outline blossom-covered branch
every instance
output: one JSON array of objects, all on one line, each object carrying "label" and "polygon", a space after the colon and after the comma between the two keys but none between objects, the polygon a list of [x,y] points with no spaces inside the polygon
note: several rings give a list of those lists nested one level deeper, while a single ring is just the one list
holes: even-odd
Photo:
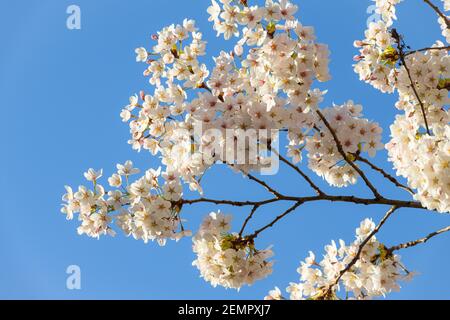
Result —
[{"label": "blossom-covered branch", "polygon": [[[145,242],[154,241],[162,246],[168,241],[191,237],[185,207],[203,203],[217,206],[244,207],[249,209],[238,232],[233,232],[231,226],[232,215],[215,210],[206,215],[196,234],[192,238],[196,259],[193,264],[205,280],[216,286],[238,289],[268,276],[273,271],[272,248],[258,249],[256,243],[267,229],[271,228],[305,204],[321,201],[384,206],[392,207],[377,226],[368,217],[356,230],[356,239],[348,245],[343,241],[326,246],[324,259],[317,261],[313,253],[299,266],[300,282],[290,284],[288,291],[291,299],[367,299],[384,295],[399,288],[399,282],[414,275],[404,267],[395,251],[413,246],[450,230],[445,228],[416,241],[388,248],[375,236],[396,209],[409,208],[444,213],[450,213],[450,133],[448,112],[450,73],[449,47],[439,40],[425,48],[414,50],[407,46],[398,30],[392,27],[396,18],[396,6],[403,0],[373,0],[381,20],[369,23],[364,40],[354,42],[359,51],[354,68],[360,79],[384,93],[399,93],[395,107],[400,111],[390,128],[390,141],[384,146],[383,129],[377,122],[364,118],[362,105],[349,100],[339,105],[321,106],[326,92],[318,89],[318,82],[330,81],[328,46],[317,42],[314,27],[304,26],[296,17],[298,6],[287,0],[212,0],[207,12],[217,35],[227,40],[237,38],[232,52],[221,51],[210,67],[203,61],[207,44],[193,20],[185,19],[181,24],[172,24],[153,35],[151,48],[136,48],[136,60],[145,64],[144,74],[151,86],[132,96],[119,115],[130,127],[130,146],[137,151],[144,150],[161,159],[161,166],[140,171],[129,161],[117,165],[117,171],[107,178],[110,190],[101,183],[102,170],[89,169],[84,175],[93,187],[80,186],[75,191],[67,185],[62,211],[70,221],[77,215],[79,222],[78,233],[97,238],[120,230],[126,235]],[[208,187],[202,179],[209,170],[221,164],[250,182],[265,189],[270,196],[261,200],[245,200],[215,199],[207,197]],[[384,186],[376,186],[365,171],[366,165],[395,186],[408,191],[412,199],[386,197]],[[277,173],[279,161],[297,173],[289,177],[293,187],[304,183],[308,186],[281,192],[268,179]],[[268,224],[249,232],[254,215],[265,205],[291,205],[275,217],[267,217]],[[328,192],[311,174],[323,179],[327,185],[340,189],[362,181],[371,192],[368,197]],[[397,177],[368,159],[386,148]],[[438,13],[443,37],[450,43],[448,18],[432,1],[423,0]],[[276,287],[267,298],[282,299],[281,291]],[[445,12],[450,9],[450,0],[443,0]],[[186,189],[199,195],[188,199]]]},{"label": "blossom-covered branch", "polygon": [[399,182],[396,178],[389,174],[381,168],[372,163],[371,161],[365,158],[358,154],[356,154],[352,155],[356,158],[356,160],[360,161],[368,165],[374,170],[380,173],[388,180],[398,187],[405,190],[411,194],[414,195],[414,191],[410,188]]},{"label": "blossom-covered branch", "polygon": [[398,52],[399,58],[402,64],[405,69],[413,91],[416,98],[419,103],[422,114],[426,129],[426,133],[429,135],[431,134],[427,118],[424,104],[421,99],[416,88],[416,85],[412,77],[411,72],[406,62],[405,57],[403,40],[396,30],[397,29],[393,29],[392,31],[392,35],[395,41],[396,41]]},{"label": "blossom-covered branch", "polygon": [[336,146],[339,152],[347,163],[359,174],[371,191],[372,191],[376,198],[381,198],[381,196],[378,191],[369,180],[360,168],[354,163],[352,159],[349,159],[349,155],[344,151],[342,144],[328,121],[322,113],[322,112],[318,110],[316,111],[320,118],[331,133],[336,144]]},{"label": "blossom-covered branch", "polygon": [[347,272],[357,263],[360,258],[366,244],[374,237],[389,218],[398,208],[394,206],[389,209],[389,210],[385,215],[380,222],[361,243],[354,257],[345,267],[345,268],[340,271],[338,276],[334,282],[330,284],[328,288],[325,293],[326,295],[330,295],[334,287],[338,284],[341,279],[345,274]]},{"label": "blossom-covered branch", "polygon": [[431,233],[424,237],[413,241],[411,241],[394,246],[387,249],[388,252],[392,252],[416,246],[417,245],[425,243],[432,238],[439,235],[444,233],[450,231],[450,226],[446,227]]}]

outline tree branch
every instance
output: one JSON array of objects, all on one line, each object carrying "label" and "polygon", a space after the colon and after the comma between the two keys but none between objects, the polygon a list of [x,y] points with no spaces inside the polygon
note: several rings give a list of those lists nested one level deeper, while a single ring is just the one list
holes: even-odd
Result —
[{"label": "tree branch", "polygon": [[393,183],[393,184],[402,189],[403,189],[413,195],[414,195],[414,191],[412,189],[405,185],[401,183],[394,177],[386,172],[381,168],[377,166],[372,163],[367,159],[355,154],[356,159],[368,165],[374,170],[380,173],[387,179]]},{"label": "tree branch", "polygon": [[399,250],[409,248],[415,246],[419,244],[425,243],[432,238],[436,236],[444,233],[450,231],[450,226],[447,227],[431,233],[425,237],[422,238],[417,240],[408,242],[394,246],[388,249],[388,252],[398,251]]},{"label": "tree branch", "polygon": [[292,212],[296,210],[299,206],[303,204],[303,202],[302,201],[298,201],[292,206],[283,213],[275,218],[274,220],[265,226],[257,230],[251,235],[248,237],[251,239],[253,239],[257,237],[260,233],[269,228],[273,226],[279,221]]},{"label": "tree branch", "polygon": [[375,196],[377,198],[382,198],[382,197],[377,190],[372,184],[361,169],[352,161],[349,159],[343,148],[341,143],[338,138],[336,133],[320,110],[317,109],[316,111],[319,116],[332,135],[334,140],[335,140],[336,145],[339,152],[347,163],[358,173],[372,192]]},{"label": "tree branch", "polygon": [[273,152],[278,155],[280,160],[299,173],[308,184],[315,190],[318,195],[323,195],[324,193],[305,173],[299,168],[291,162],[279,154],[278,152],[274,151]]},{"label": "tree branch", "polygon": [[325,201],[336,202],[351,203],[365,205],[383,205],[396,206],[399,208],[410,208],[428,210],[427,208],[423,207],[420,202],[412,201],[407,201],[383,198],[378,199],[376,198],[361,198],[353,196],[342,196],[326,195],[305,197],[287,196],[283,196],[279,198],[274,198],[258,201],[242,201],[220,200],[205,198],[194,199],[190,200],[186,199],[181,200],[174,204],[182,204],[191,205],[199,203],[212,203],[218,205],[227,205],[241,207],[258,205],[261,206],[282,201],[292,201],[306,203],[310,202]]},{"label": "tree branch", "polygon": [[256,211],[259,207],[261,205],[257,204],[255,205],[254,205],[250,213],[245,220],[242,227],[241,228],[240,233],[239,231],[239,236],[242,237],[242,235],[248,223],[251,219]]},{"label": "tree branch", "polygon": [[435,5],[429,0],[422,0],[431,7],[446,23],[448,29],[450,29],[450,21],[444,13]]},{"label": "tree branch", "polygon": [[247,177],[251,180],[252,180],[261,185],[268,191],[273,194],[278,198],[283,197],[279,192],[272,188],[265,182],[257,178],[249,173],[248,172]]},{"label": "tree branch", "polygon": [[180,204],[193,205],[193,204],[202,203],[210,203],[218,205],[227,205],[239,207],[252,206],[258,205],[260,206],[271,203],[276,202],[282,200],[278,198],[273,198],[265,200],[259,201],[243,201],[223,200],[215,199],[203,198],[199,198],[197,199],[183,199],[179,201]]}]

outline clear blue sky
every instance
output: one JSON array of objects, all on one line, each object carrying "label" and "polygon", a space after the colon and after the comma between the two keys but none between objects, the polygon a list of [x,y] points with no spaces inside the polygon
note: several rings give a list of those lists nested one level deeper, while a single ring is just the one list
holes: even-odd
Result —
[{"label": "clear blue sky", "polygon": [[[222,39],[217,39],[207,19],[206,8],[210,1],[162,0],[95,0],[22,0],[12,1],[0,0],[0,84],[1,124],[0,233],[0,298],[52,298],[61,299],[124,298],[129,299],[184,298],[201,299],[261,298],[276,285],[283,289],[292,281],[298,281],[297,267],[310,250],[322,255],[324,245],[335,239],[353,240],[355,228],[364,217],[373,217],[377,222],[388,208],[381,206],[368,207],[342,204],[318,203],[306,205],[264,235],[258,242],[259,248],[274,243],[276,265],[272,276],[239,292],[212,287],[201,279],[197,270],[190,265],[194,257],[189,239],[160,248],[154,243],[146,244],[122,236],[94,240],[76,235],[77,221],[67,222],[59,210],[65,183],[75,186],[85,182],[82,173],[89,167],[104,168],[106,175],[112,174],[116,163],[131,159],[143,169],[157,163],[148,153],[137,154],[127,145],[128,129],[120,120],[119,113],[129,96],[149,86],[142,76],[143,65],[135,63],[134,48],[149,44],[150,35],[164,26],[188,17],[196,19],[208,42],[208,55],[216,55],[225,44]],[[360,81],[352,69],[353,41],[362,38],[367,18],[366,9],[372,2],[363,0],[332,1],[298,0],[301,23],[315,26],[320,41],[330,46],[332,80],[324,86],[329,90],[324,106],[352,99],[365,106],[365,115],[380,122],[385,130],[384,141],[388,141],[388,128],[395,115],[395,95],[384,95]],[[448,273],[450,236],[443,235],[422,246],[402,252],[405,266],[420,273],[411,283],[404,283],[402,292],[392,294],[389,298],[450,298],[450,277]],[[447,225],[450,217],[425,211],[402,209],[388,222],[378,238],[390,245],[414,239]],[[419,1],[407,1],[399,7],[399,29],[412,47],[419,48],[430,45],[440,34],[434,13]],[[204,180],[206,193],[208,197],[241,199],[265,197],[264,190],[217,166]],[[280,189],[295,195],[309,192],[304,184],[285,167],[270,181]],[[80,265],[82,272],[82,291],[66,290],[66,267],[73,264]],[[80,5],[82,13],[82,29],[75,31],[66,30],[66,8],[71,4]],[[184,215],[194,231],[203,216],[216,208],[202,205],[187,208]],[[272,207],[259,212],[251,227],[262,226],[283,210],[278,207]],[[236,229],[241,223],[246,211],[224,207],[221,211],[234,213]],[[334,192],[366,194],[361,183],[354,187]],[[385,193],[393,197],[406,197],[403,193],[386,186]],[[391,171],[383,151],[375,161]],[[375,182],[381,186],[387,184],[373,174]]]}]

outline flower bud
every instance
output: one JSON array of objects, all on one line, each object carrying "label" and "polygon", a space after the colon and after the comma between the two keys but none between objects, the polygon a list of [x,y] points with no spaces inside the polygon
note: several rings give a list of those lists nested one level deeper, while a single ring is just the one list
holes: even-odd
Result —
[{"label": "flower bud", "polygon": [[240,45],[236,45],[234,48],[234,53],[238,56],[242,56],[243,52],[243,47]]},{"label": "flower bud", "polygon": [[361,41],[359,40],[355,40],[357,41],[354,41],[353,46],[354,44],[354,47],[358,48],[363,46],[365,44]]}]

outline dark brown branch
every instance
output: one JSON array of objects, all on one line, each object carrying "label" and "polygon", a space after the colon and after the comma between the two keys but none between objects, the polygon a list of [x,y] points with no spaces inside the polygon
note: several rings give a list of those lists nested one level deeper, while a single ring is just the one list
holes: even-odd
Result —
[{"label": "dark brown branch", "polygon": [[391,252],[403,249],[409,248],[415,246],[419,244],[425,243],[432,238],[436,236],[444,233],[450,231],[450,226],[447,227],[431,233],[425,237],[422,238],[417,240],[408,242],[398,245],[392,247],[388,249],[388,252]]},{"label": "dark brown branch", "polygon": [[240,0],[240,2],[243,6],[248,7],[248,0]]},{"label": "dark brown branch", "polygon": [[191,205],[199,203],[210,203],[218,205],[227,205],[239,207],[252,206],[258,205],[260,206],[271,203],[276,202],[282,200],[278,198],[273,198],[265,200],[259,201],[243,201],[223,200],[215,199],[203,198],[199,198],[197,199],[183,199],[179,201],[179,203],[189,205]]},{"label": "dark brown branch", "polygon": [[296,210],[299,206],[303,204],[303,202],[301,201],[296,202],[296,203],[283,213],[275,218],[273,221],[261,228],[257,230],[251,235],[248,237],[251,239],[253,239],[257,237],[260,233],[269,228],[272,227],[279,221],[292,212]]},{"label": "dark brown branch", "polygon": [[351,203],[365,205],[383,205],[396,206],[399,208],[410,208],[427,210],[429,209],[423,207],[420,202],[398,200],[383,198],[378,199],[376,198],[362,198],[351,196],[317,195],[319,196],[302,197],[288,196],[277,197],[259,201],[243,201],[221,200],[202,198],[189,200],[185,198],[177,203],[189,205],[200,203],[211,203],[219,205],[227,205],[240,207],[257,205],[261,206],[282,201],[292,201],[306,203],[310,202],[325,201],[336,202]]},{"label": "dark brown branch", "polygon": [[377,190],[372,184],[361,169],[351,160],[350,160],[348,156],[345,152],[340,141],[339,140],[336,133],[320,110],[317,109],[316,111],[319,116],[332,135],[335,142],[338,150],[339,152],[347,163],[358,173],[375,196],[377,198],[382,198],[382,197]]},{"label": "dark brown branch", "polygon": [[396,186],[405,190],[411,194],[414,195],[414,191],[412,189],[405,185],[401,183],[394,177],[386,172],[381,168],[377,166],[372,163],[367,159],[364,158],[359,155],[353,155],[357,158],[356,159],[368,165],[374,170],[380,173],[381,174],[387,179],[392,182]]},{"label": "dark brown branch", "polygon": [[292,168],[299,173],[308,184],[315,190],[318,195],[323,195],[324,193],[305,173],[299,168],[288,160],[282,156],[277,152],[273,151],[274,152],[279,156],[279,159],[287,165]]},{"label": "dark brown branch", "polygon": [[425,110],[425,107],[419,95],[417,90],[409,68],[407,65],[405,57],[404,49],[404,45],[402,43],[402,39],[401,37],[395,29],[392,30],[392,35],[395,40],[396,40],[399,54],[400,60],[406,71],[412,87],[412,89],[420,105],[421,111],[423,116],[426,129],[428,135],[431,135]]},{"label": "dark brown branch", "polygon": [[261,185],[268,191],[273,194],[278,198],[283,197],[280,193],[271,187],[265,182],[257,178],[250,174],[247,174],[247,177],[251,180],[252,180]]},{"label": "dark brown branch", "polygon": [[450,29],[450,21],[444,13],[435,5],[429,0],[422,0],[431,7],[446,23],[448,29]]},{"label": "dark brown branch", "polygon": [[251,219],[256,211],[259,207],[261,205],[255,204],[257,205],[254,205],[250,213],[245,220],[241,229],[239,233],[240,238],[241,237],[248,223]]}]

